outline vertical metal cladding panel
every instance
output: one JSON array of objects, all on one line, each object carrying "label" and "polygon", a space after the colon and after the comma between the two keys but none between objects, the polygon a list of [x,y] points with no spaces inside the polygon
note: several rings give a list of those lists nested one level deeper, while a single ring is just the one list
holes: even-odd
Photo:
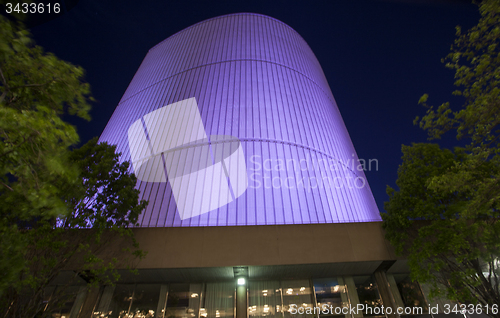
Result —
[{"label": "vertical metal cladding panel", "polygon": [[[99,139],[116,145],[124,160],[133,162],[132,168],[139,175],[138,187],[143,198],[149,200],[149,206],[139,218],[142,227],[328,223],[380,221],[380,216],[363,171],[358,169],[357,156],[319,63],[305,41],[292,28],[277,20],[263,15],[242,13],[218,17],[201,22],[175,34],[151,49],[145,58]],[[193,132],[200,121],[203,132]]]}]

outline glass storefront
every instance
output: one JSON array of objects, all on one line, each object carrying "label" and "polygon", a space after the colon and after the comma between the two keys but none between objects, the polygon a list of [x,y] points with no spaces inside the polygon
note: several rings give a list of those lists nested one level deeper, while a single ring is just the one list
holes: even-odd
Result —
[{"label": "glass storefront", "polygon": [[381,298],[378,291],[378,287],[373,277],[371,276],[354,276],[353,278],[359,302],[364,308],[363,316],[381,316],[386,317],[382,314],[380,309],[383,305]]},{"label": "glass storefront", "polygon": [[53,286],[45,289],[43,295],[44,301],[48,301],[50,299],[54,302],[59,303],[59,308],[50,309],[51,315],[52,318],[76,318],[79,310],[83,302],[84,298],[86,294],[86,286]]},{"label": "glass storefront", "polygon": [[265,317],[269,318],[282,317],[282,290],[279,281],[257,281],[253,282],[249,282],[248,295],[248,311],[249,317]]},{"label": "glass storefront", "polygon": [[305,309],[310,308],[314,308],[315,306],[312,293],[312,289],[309,280],[289,280],[285,281],[282,281],[283,307],[284,317],[289,318],[296,316],[296,314],[292,314],[296,311],[297,314],[302,315],[299,317],[308,318],[316,316],[309,311]]},{"label": "glass storefront", "polygon": [[[155,312],[158,304],[161,285],[139,284],[135,285],[117,284],[114,289],[107,310],[103,308],[102,312],[108,312],[108,317],[111,318],[138,317],[151,318],[156,317]],[[102,300],[106,300],[108,295],[107,294],[103,294]],[[108,289],[108,293],[110,293],[112,289]]]},{"label": "glass storefront", "polygon": [[305,309],[314,307],[314,301],[312,289],[309,280],[286,280],[282,281],[253,281],[249,282],[248,295],[248,315],[251,317],[264,317],[268,318],[281,317],[292,317],[298,314],[305,318],[314,317],[314,314],[311,314]]},{"label": "glass storefront", "polygon": [[[330,317],[343,318],[382,317],[386,315],[380,313],[383,304],[374,276],[346,276],[316,279],[292,280],[250,281],[247,284],[247,316],[251,318],[263,317],[270,318],[321,318]],[[234,318],[236,313],[236,281],[220,282],[165,284],[123,284],[101,287],[100,295],[94,307],[93,317],[124,318]],[[387,274],[388,285],[397,307],[412,307],[423,306],[424,312],[428,309],[419,284],[410,282],[407,277]],[[59,318],[65,317],[76,318],[77,314],[70,314],[76,310],[69,305],[52,316]],[[354,313],[348,309],[363,306],[363,311]],[[83,305],[81,300],[78,306]]]},{"label": "glass storefront", "polygon": [[93,315],[94,318],[199,318],[234,318],[234,294],[235,286],[234,282],[223,282],[221,283],[191,284],[120,284],[104,287]]},{"label": "glass storefront", "polygon": [[[344,283],[344,279],[341,277],[337,278],[331,278],[317,279],[313,280],[313,286],[315,293],[318,307],[322,309],[319,314],[320,317],[344,316],[341,309],[348,307],[347,289]],[[322,310],[326,308],[327,310]]]},{"label": "glass storefront", "polygon": [[224,283],[207,283],[205,290],[205,296],[203,300],[203,308],[200,309],[202,317],[211,318],[227,318],[234,317],[235,299],[235,282],[226,282]]},{"label": "glass storefront", "polygon": [[[166,306],[161,310],[165,312],[164,317],[173,318],[188,318],[199,317],[199,306],[201,291],[201,284],[172,284],[168,286],[168,292],[166,295]],[[159,317],[163,317],[161,314]]]},{"label": "glass storefront", "polygon": [[428,307],[427,305],[419,283],[411,281],[409,275],[388,275],[389,279],[394,281],[397,287],[401,300],[402,306],[414,308],[421,307],[424,312],[428,312]]}]

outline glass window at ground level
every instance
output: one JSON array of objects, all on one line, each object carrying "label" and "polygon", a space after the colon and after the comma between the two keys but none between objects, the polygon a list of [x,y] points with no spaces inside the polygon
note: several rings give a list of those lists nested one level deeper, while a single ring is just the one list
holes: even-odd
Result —
[{"label": "glass window at ground level", "polygon": [[[164,318],[198,318],[200,314],[200,300],[202,296],[202,284],[170,284],[168,290],[168,295]],[[160,317],[164,316],[157,316]]]},{"label": "glass window at ground level", "polygon": [[418,282],[412,282],[408,275],[393,275],[399,292],[403,303],[405,307],[410,307],[414,308],[418,307],[422,307],[423,312],[428,312],[428,308],[424,297],[422,291]]},{"label": "glass window at ground level", "polygon": [[[313,309],[315,306],[313,298],[312,291],[309,280],[288,280],[281,282],[281,286],[283,298],[283,307],[284,317],[288,318],[297,317],[296,315],[299,314],[301,318],[311,318],[317,316],[310,312],[311,308]],[[306,309],[309,308],[309,311]]]},{"label": "glass window at ground level", "polygon": [[371,276],[353,276],[357,294],[359,300],[359,304],[363,305],[364,309],[363,314],[365,316],[386,316],[381,314],[382,301],[379,294],[377,286],[373,277]]},{"label": "glass window at ground level", "polygon": [[278,317],[282,318],[282,298],[280,285],[280,281],[253,281],[249,283],[248,313],[250,317],[267,317],[271,318]]},{"label": "glass window at ground level", "polygon": [[205,293],[206,295],[203,300],[203,308],[200,309],[200,316],[208,318],[229,318],[234,317],[235,295],[235,282],[226,282],[224,283],[206,283]]},{"label": "glass window at ground level", "polygon": [[343,316],[341,309],[348,306],[348,301],[347,297],[346,288],[342,278],[326,278],[324,279],[317,279],[313,280],[313,284],[314,290],[316,296],[317,306],[321,309],[325,309],[327,310],[322,310],[318,313],[321,317],[338,316]]},{"label": "glass window at ground level", "polygon": [[151,318],[158,317],[157,308],[159,301],[160,289],[161,285],[155,284],[118,284],[115,286],[104,286],[99,302],[94,313],[94,317],[121,318]]},{"label": "glass window at ground level", "polygon": [[57,286],[47,288],[44,292],[44,300],[46,303],[49,299],[51,305],[48,309],[51,313],[51,318],[72,318],[71,314],[72,308],[74,305],[79,292],[81,291],[81,286]]}]

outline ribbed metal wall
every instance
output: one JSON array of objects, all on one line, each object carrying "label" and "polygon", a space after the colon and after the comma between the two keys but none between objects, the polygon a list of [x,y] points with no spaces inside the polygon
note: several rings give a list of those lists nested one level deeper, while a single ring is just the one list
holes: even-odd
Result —
[{"label": "ribbed metal wall", "polygon": [[[245,192],[228,204],[198,216],[181,219],[169,182],[137,182],[143,198],[150,200],[148,208],[140,217],[140,226],[149,227],[327,223],[381,221],[380,216],[368,184],[361,185],[366,175],[357,168],[355,151],[334,99],[318,61],[305,41],[291,28],[278,20],[262,15],[245,13],[221,16],[198,23],[170,37],[150,50],[130,84],[99,140],[117,145],[123,160],[131,160],[127,133],[134,123],[153,111],[180,101],[195,98],[207,136],[214,135],[230,135],[240,140],[246,163],[249,185]],[[344,181],[358,178],[356,186],[319,186],[318,179]],[[278,159],[302,162],[307,169],[280,169]],[[324,164],[324,168],[310,168],[319,162]],[[264,177],[269,181],[277,181],[266,187]],[[260,179],[262,186],[257,186]]]}]

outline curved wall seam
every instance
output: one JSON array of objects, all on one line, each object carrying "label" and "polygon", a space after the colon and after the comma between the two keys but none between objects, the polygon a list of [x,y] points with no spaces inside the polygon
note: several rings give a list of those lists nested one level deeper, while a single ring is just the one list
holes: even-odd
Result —
[{"label": "curved wall seam", "polygon": [[[305,74],[286,65],[285,65],[270,61],[251,59],[239,59],[235,60],[228,60],[212,62],[207,64],[199,65],[179,72],[169,76],[170,77],[160,79],[130,96],[129,96],[124,100],[122,99],[119,103],[119,105],[129,99],[141,92],[146,90],[154,86],[163,81],[167,80],[172,77],[176,76],[182,73],[190,71],[194,69],[206,66],[217,64],[227,63],[237,61],[255,61],[265,63],[269,63],[284,67],[296,72],[311,81],[321,89],[321,86],[312,79]],[[324,92],[329,98],[334,96],[328,96],[328,92]]]}]

